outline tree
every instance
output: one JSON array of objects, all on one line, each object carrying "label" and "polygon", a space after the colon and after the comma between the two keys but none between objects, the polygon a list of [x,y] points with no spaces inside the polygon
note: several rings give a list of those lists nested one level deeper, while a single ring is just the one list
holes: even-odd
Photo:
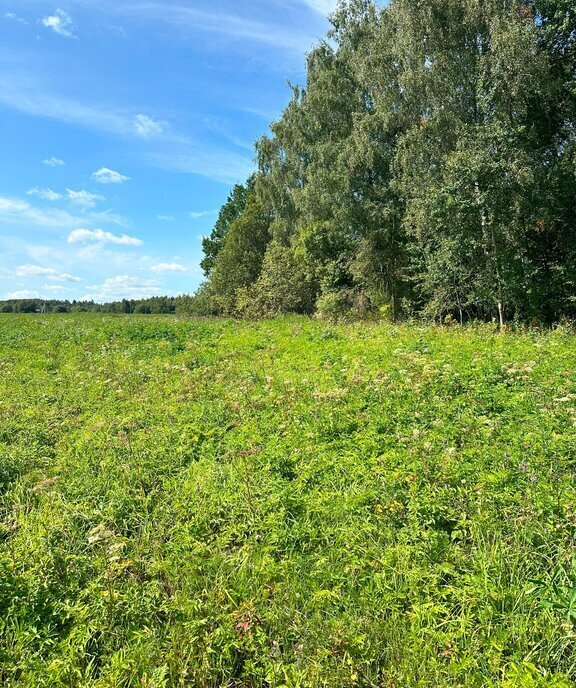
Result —
[{"label": "tree", "polygon": [[223,247],[218,253],[211,271],[208,286],[209,293],[213,301],[215,311],[227,314],[234,314],[238,290],[254,283],[259,277],[263,259],[270,236],[269,232],[270,220],[269,215],[253,193],[248,198],[244,212],[230,224]]},{"label": "tree", "polygon": [[209,237],[204,237],[202,241],[202,245],[204,256],[200,265],[206,276],[209,276],[214,268],[216,261],[218,255],[224,246],[228,233],[232,224],[241,217],[245,210],[247,205],[249,195],[252,193],[255,181],[254,177],[250,177],[245,185],[239,184],[234,186],[226,202],[220,210],[218,218],[212,231]]},{"label": "tree", "polygon": [[[305,87],[293,86],[291,100],[268,135],[257,143],[259,171],[247,197],[234,191],[223,210],[223,223],[205,248],[209,280],[201,296],[222,304],[214,312],[237,312],[239,293],[247,304],[256,294],[269,296],[261,302],[262,309],[282,312],[301,307],[292,299],[280,266],[292,265],[324,310],[382,308],[393,316],[417,312],[437,317],[497,319],[502,326],[509,319],[551,321],[573,313],[576,273],[576,10],[568,0],[393,0],[381,9],[369,0],[342,0],[332,17],[330,34],[308,55]],[[239,227],[249,215],[247,203],[256,201],[267,230],[251,232]]]}]

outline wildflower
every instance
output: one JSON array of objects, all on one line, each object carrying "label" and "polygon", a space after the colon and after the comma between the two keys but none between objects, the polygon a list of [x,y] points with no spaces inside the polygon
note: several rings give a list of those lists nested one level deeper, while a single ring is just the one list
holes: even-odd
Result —
[{"label": "wildflower", "polygon": [[91,530],[88,534],[88,544],[91,545],[97,544],[101,542],[105,542],[115,537],[115,532],[106,529],[104,525],[100,524]]}]

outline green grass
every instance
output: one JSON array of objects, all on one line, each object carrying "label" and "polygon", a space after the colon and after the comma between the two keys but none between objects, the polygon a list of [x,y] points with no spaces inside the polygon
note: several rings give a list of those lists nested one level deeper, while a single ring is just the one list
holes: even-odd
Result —
[{"label": "green grass", "polygon": [[211,686],[276,687],[567,687],[575,684],[576,492],[576,340],[567,330],[499,334],[489,327],[461,329],[382,325],[329,326],[298,317],[263,323],[179,320],[159,317],[80,316],[0,316],[0,685],[6,688]]}]

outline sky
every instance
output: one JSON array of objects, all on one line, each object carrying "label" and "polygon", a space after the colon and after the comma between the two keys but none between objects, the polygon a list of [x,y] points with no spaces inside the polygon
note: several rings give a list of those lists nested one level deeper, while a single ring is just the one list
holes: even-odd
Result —
[{"label": "sky", "polygon": [[335,8],[335,0],[0,0],[0,298],[53,298],[104,301],[193,292],[201,282],[201,240],[210,230],[233,184],[244,181],[254,168],[254,141],[267,132],[290,98],[288,82],[303,83],[306,52],[327,32],[327,14]]}]

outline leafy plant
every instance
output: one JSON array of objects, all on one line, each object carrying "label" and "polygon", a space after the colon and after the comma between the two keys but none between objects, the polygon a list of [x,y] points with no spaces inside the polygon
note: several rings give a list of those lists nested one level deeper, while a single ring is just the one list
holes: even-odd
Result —
[{"label": "leafy plant", "polygon": [[533,586],[528,593],[535,597],[543,608],[552,610],[571,623],[576,624],[576,559],[574,559],[569,567],[559,564],[554,569],[548,579],[531,579]]},{"label": "leafy plant", "polygon": [[379,322],[330,323],[295,315],[259,322],[185,319],[173,316],[74,314],[0,314],[0,686],[8,688],[103,688],[113,686],[369,687],[460,688],[566,688],[574,683],[574,564],[550,565],[569,560],[576,530],[576,486],[573,479],[576,425],[576,344],[569,327],[499,331],[491,325],[455,327]]}]

